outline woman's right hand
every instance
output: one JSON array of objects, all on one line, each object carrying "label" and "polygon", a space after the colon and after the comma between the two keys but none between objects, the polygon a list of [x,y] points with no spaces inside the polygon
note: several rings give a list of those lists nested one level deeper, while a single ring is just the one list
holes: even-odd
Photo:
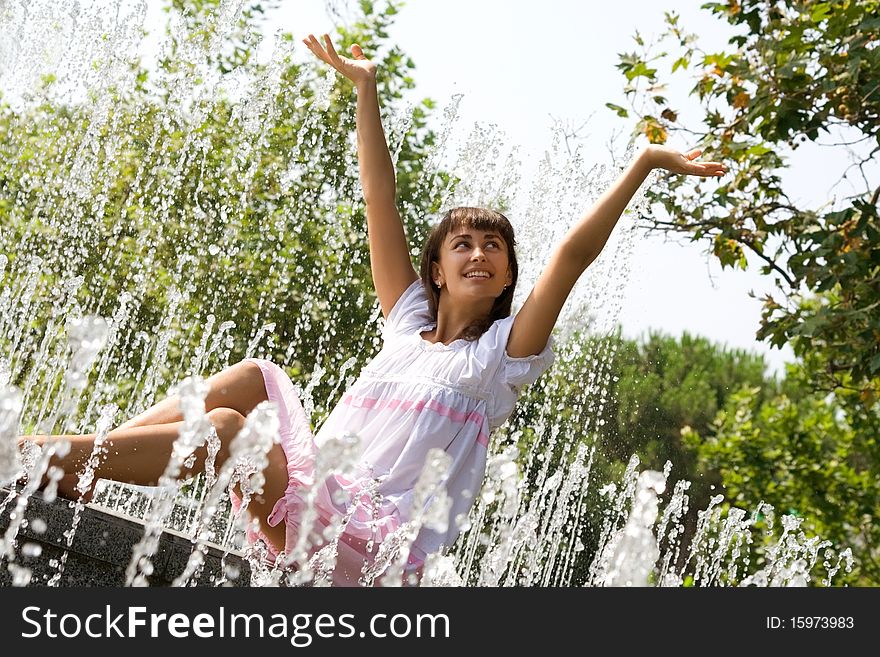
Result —
[{"label": "woman's right hand", "polygon": [[315,55],[357,85],[375,81],[377,65],[366,58],[360,46],[355,44],[350,47],[354,59],[339,56],[327,34],[323,35],[324,41],[324,47],[314,35],[310,34],[303,42]]}]

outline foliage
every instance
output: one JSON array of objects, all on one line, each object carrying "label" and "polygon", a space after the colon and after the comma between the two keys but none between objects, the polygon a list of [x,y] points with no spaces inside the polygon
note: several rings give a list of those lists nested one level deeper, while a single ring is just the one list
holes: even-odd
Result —
[{"label": "foliage", "polygon": [[[729,23],[735,32],[726,51],[706,53],[673,13],[666,13],[666,30],[653,45],[635,35],[642,52],[621,54],[618,66],[626,78],[625,93],[632,109],[608,104],[619,116],[637,115],[636,133],[660,144],[676,131],[696,138],[706,157],[725,161],[732,173],[717,186],[673,176],[648,193],[655,206],[647,218],[656,230],[686,234],[710,248],[723,266],[748,267],[747,252],[763,262],[761,273],[774,278],[779,290],[765,297],[758,336],[775,346],[790,345],[800,361],[772,398],[752,387],[725,405],[709,431],[694,429],[687,435],[706,437],[706,446],[693,439],[687,443],[698,449],[698,467],[719,469],[731,502],[753,506],[762,500],[795,510],[813,523],[820,535],[851,546],[862,563],[858,581],[877,583],[875,537],[863,519],[880,507],[880,466],[876,445],[880,429],[880,228],[877,206],[880,192],[869,166],[880,147],[880,68],[878,2],[732,0],[727,3],[709,3],[703,7]],[[855,196],[813,207],[794,200],[781,177],[791,153],[809,142],[811,147],[858,148],[849,171],[858,170],[865,187]],[[681,119],[691,107],[674,107],[665,96],[667,80],[685,75],[693,70],[701,127],[686,126]],[[661,71],[665,61],[672,61],[668,78]]]},{"label": "foliage", "polygon": [[521,454],[544,453],[538,459],[525,459],[534,466],[524,473],[527,498],[543,488],[550,475],[573,461],[580,445],[594,449],[589,482],[582,504],[581,542],[584,548],[577,560],[575,580],[584,579],[596,551],[608,501],[599,494],[603,482],[620,482],[633,453],[639,457],[639,469],[663,471],[668,460],[673,465],[666,485],[669,495],[681,479],[689,482],[689,510],[684,519],[684,541],[690,540],[696,528],[698,512],[708,506],[710,498],[718,493],[723,479],[718,466],[700,458],[695,442],[685,442],[686,436],[714,436],[716,416],[740,390],[754,389],[758,401],[771,399],[787,385],[794,396],[801,393],[790,385],[766,376],[763,357],[711,343],[708,339],[684,334],[678,338],[653,332],[640,341],[623,338],[619,333],[603,338],[577,332],[566,344],[559,347],[555,366],[542,377],[543,386],[526,389],[509,424],[517,428],[514,433]]},{"label": "foliage", "polygon": [[[79,312],[112,317],[126,292],[133,295],[130,331],[121,335],[103,379],[113,382],[114,400],[130,415],[151,401],[153,392],[195,370],[212,372],[247,355],[263,355],[287,366],[294,380],[304,385],[312,372],[324,373],[310,393],[318,416],[333,403],[347,372],[356,373],[378,347],[377,306],[371,282],[365,220],[359,189],[354,134],[354,93],[349,83],[318,65],[294,62],[289,33],[276,44],[272,62],[258,62],[260,4],[246,8],[230,27],[218,18],[219,1],[175,2],[168,8],[175,27],[169,30],[171,46],[155,72],[137,65],[127,81],[115,82],[105,98],[94,95],[72,103],[55,98],[52,79],[47,79],[38,101],[22,109],[0,104],[0,242],[9,258],[7,286],[13,289],[26,263],[37,257],[43,299],[72,277],[82,277],[74,290]],[[356,41],[379,62],[379,95],[385,113],[396,120],[389,138],[396,157],[399,199],[411,244],[418,245],[428,230],[427,217],[439,209],[439,193],[449,178],[423,170],[435,137],[427,127],[430,99],[410,108],[402,96],[414,86],[411,61],[396,47],[387,47],[387,30],[398,5],[363,2],[363,17],[336,38],[343,50]],[[51,308],[30,315],[33,352],[50,325]],[[152,381],[143,372],[161,347],[167,350]],[[227,338],[211,351],[209,338],[222,338],[219,324],[235,322]],[[33,361],[14,373],[19,382],[43,365]],[[207,342],[209,350],[199,368],[194,363]],[[169,330],[173,337],[163,346],[162,335]]]},{"label": "foliage", "polygon": [[[803,516],[806,531],[831,541],[837,548],[852,547],[856,562],[853,574],[840,573],[837,584],[874,585],[880,578],[880,530],[874,521],[880,511],[880,489],[872,465],[879,456],[876,431],[870,434],[854,430],[845,408],[834,400],[814,393],[799,397],[790,391],[762,401],[759,388],[744,388],[731,396],[714,421],[710,432],[703,437],[693,429],[684,433],[685,444],[694,450],[702,467],[718,470],[722,476],[727,499],[740,508],[752,508],[761,501],[774,506],[778,513]],[[807,374],[801,366],[791,365],[787,377],[807,389]]]},{"label": "foliage", "polygon": [[[684,31],[676,14],[666,13],[666,30],[658,40],[669,47],[673,76],[696,68],[696,83],[691,93],[699,100],[704,130],[692,130],[679,123],[680,110],[669,105],[657,60],[665,57],[635,35],[644,52],[621,54],[619,66],[628,81],[624,91],[631,102],[642,101],[636,132],[659,144],[677,130],[696,137],[707,156],[728,163],[732,174],[715,189],[676,176],[651,192],[651,198],[662,207],[672,220],[652,215],[654,228],[684,233],[711,246],[723,266],[747,267],[746,251],[763,261],[762,272],[780,282],[782,299],[766,296],[759,336],[777,346],[790,343],[798,355],[820,350],[826,363],[811,376],[815,387],[827,390],[844,387],[861,393],[867,413],[875,413],[880,384],[880,225],[876,209],[880,188],[865,181],[865,192],[847,200],[845,208],[832,211],[799,205],[786,194],[779,171],[786,166],[786,151],[845,128],[852,141],[872,148],[857,166],[862,170],[878,150],[880,99],[880,53],[876,47],[879,23],[877,2],[846,2],[735,0],[703,6],[740,32],[730,40],[732,50],[713,53],[700,50],[697,37]],[[619,114],[628,115],[627,109],[613,107]]]}]

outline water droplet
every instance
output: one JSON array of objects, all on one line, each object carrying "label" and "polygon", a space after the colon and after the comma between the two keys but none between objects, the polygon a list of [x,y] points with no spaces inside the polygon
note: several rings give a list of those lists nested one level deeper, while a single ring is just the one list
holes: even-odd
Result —
[{"label": "water droplet", "polygon": [[37,543],[25,543],[22,548],[22,554],[27,557],[35,558],[40,556],[42,553],[42,546]]}]

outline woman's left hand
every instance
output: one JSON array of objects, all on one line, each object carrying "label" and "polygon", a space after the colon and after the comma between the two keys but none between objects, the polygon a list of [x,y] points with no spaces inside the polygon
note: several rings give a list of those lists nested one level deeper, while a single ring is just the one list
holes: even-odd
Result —
[{"label": "woman's left hand", "polygon": [[682,153],[673,148],[665,146],[653,144],[646,147],[644,155],[651,167],[665,169],[673,173],[706,177],[718,177],[727,172],[726,166],[718,162],[696,162],[696,158],[701,155],[702,151],[697,149]]}]

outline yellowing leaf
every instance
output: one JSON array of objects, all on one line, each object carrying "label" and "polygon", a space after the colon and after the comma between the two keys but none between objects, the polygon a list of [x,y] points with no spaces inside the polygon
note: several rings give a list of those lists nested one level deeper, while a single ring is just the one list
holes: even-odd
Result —
[{"label": "yellowing leaf", "polygon": [[667,130],[652,118],[644,121],[643,131],[651,144],[664,144],[667,139]]}]

